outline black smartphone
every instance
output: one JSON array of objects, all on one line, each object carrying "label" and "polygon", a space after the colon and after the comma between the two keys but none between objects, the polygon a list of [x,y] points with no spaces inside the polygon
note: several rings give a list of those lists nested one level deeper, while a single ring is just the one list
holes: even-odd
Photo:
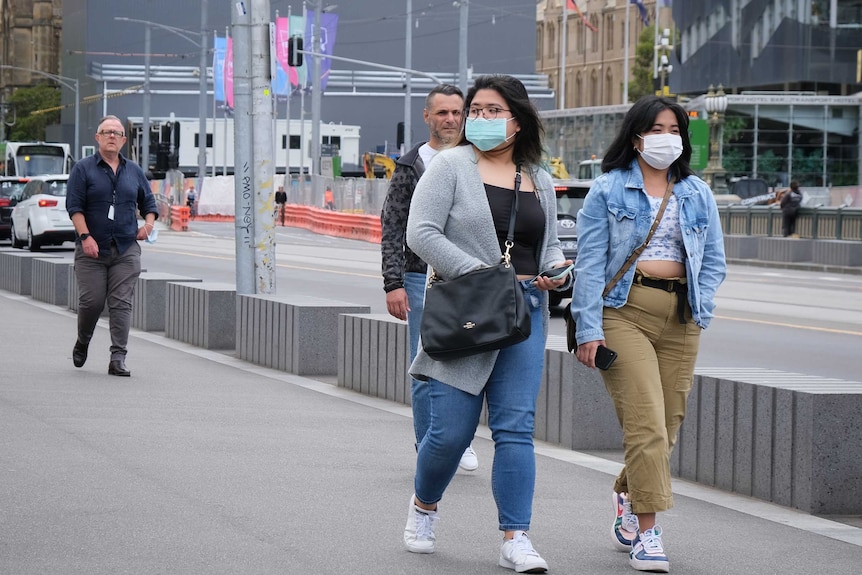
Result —
[{"label": "black smartphone", "polygon": [[596,367],[603,370],[608,370],[613,364],[617,357],[617,353],[610,349],[602,345],[599,345],[596,350],[595,361]]},{"label": "black smartphone", "polygon": [[565,278],[569,274],[571,273],[574,267],[574,264],[568,264],[570,265],[549,269],[544,271],[539,274],[534,280],[540,276],[553,280],[557,280]]}]

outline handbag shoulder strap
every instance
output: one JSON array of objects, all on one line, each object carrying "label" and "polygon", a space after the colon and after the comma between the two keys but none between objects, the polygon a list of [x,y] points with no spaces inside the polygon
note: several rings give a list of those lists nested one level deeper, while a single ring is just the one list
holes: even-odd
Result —
[{"label": "handbag shoulder strap", "polygon": [[615,285],[648,246],[652,238],[660,223],[673,190],[674,184],[673,179],[669,182],[664,196],[655,219],[644,242],[637,248],[632,253],[620,269],[607,284],[602,295],[603,298],[607,296]]},{"label": "handbag shoulder strap", "polygon": [[514,182],[514,195],[505,244],[505,251],[502,255],[502,261],[508,266],[510,263],[510,250],[514,244],[515,224],[519,208],[519,194],[521,183],[521,165],[517,164]]},{"label": "handbag shoulder strap", "polygon": [[[515,193],[512,205],[505,244],[505,251],[501,256],[501,260],[508,268],[511,257],[509,253],[514,244],[515,224],[519,208],[519,194],[521,183],[521,164],[517,164],[514,182],[514,191]],[[432,272],[429,280],[433,280],[437,279],[436,271],[432,267]]]}]

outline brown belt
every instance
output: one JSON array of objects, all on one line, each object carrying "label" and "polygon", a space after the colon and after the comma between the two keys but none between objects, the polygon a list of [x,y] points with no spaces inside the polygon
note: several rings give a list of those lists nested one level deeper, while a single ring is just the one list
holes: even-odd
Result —
[{"label": "brown belt", "polygon": [[685,308],[687,301],[687,284],[678,280],[649,278],[644,276],[637,270],[633,281],[643,286],[658,289],[677,294],[677,311],[680,324],[685,324]]}]

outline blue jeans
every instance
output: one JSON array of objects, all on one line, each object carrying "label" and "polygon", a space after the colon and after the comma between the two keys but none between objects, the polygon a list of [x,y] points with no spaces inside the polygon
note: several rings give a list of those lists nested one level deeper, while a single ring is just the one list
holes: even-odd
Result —
[{"label": "blue jeans", "polygon": [[492,490],[497,505],[500,530],[528,530],[530,526],[535,479],[535,461],[533,438],[536,400],[542,379],[545,343],[543,328],[543,294],[534,286],[524,286],[524,294],[531,311],[532,329],[531,336],[523,342],[500,350],[495,366],[482,392],[475,396],[433,379],[426,382],[430,390],[431,416],[430,429],[419,444],[416,475],[414,481],[416,497],[422,503],[433,504],[439,501],[457,469],[460,458],[474,436],[484,401],[488,404],[489,425],[495,445],[495,452],[492,470]]},{"label": "blue jeans", "polygon": [[[420,335],[420,328],[422,316],[424,309],[424,295],[426,284],[426,274],[415,272],[406,272],[403,281],[410,308],[407,318],[409,334],[410,354],[410,362],[417,356]],[[413,419],[417,445],[421,442],[430,424],[430,402],[428,382],[413,379],[411,385],[411,402],[413,414]]]}]

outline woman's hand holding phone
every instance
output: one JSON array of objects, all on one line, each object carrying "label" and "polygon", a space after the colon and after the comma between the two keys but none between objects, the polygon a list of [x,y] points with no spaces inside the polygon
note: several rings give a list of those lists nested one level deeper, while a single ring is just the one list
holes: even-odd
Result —
[{"label": "woman's hand holding phone", "polygon": [[562,285],[567,281],[569,276],[572,272],[574,265],[571,260],[566,260],[556,267],[551,268],[542,272],[533,278],[533,282],[539,289],[546,290],[554,289]]}]

